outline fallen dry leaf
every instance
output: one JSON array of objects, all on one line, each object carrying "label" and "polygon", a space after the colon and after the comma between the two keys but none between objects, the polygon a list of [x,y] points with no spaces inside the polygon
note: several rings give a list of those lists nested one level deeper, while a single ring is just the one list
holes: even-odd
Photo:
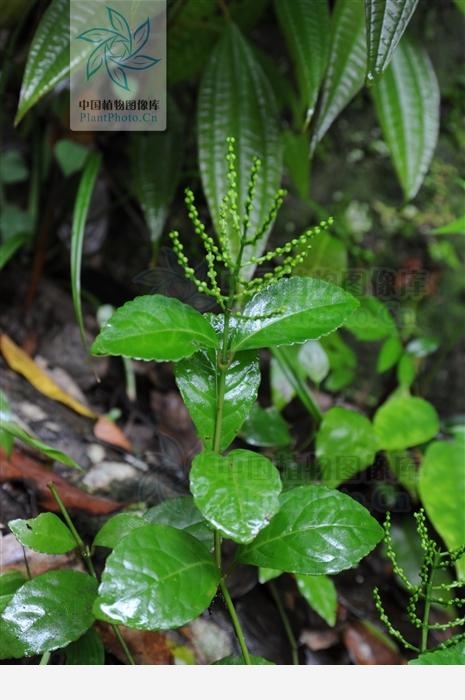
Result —
[{"label": "fallen dry leaf", "polygon": [[84,567],[78,556],[73,552],[62,555],[52,555],[36,552],[27,548],[23,548],[12,533],[0,538],[0,571],[3,573],[10,570],[18,570],[27,576],[27,570],[24,558],[26,555],[29,570],[32,575],[36,576],[51,570],[65,567],[84,571]]},{"label": "fallen dry leaf", "polygon": [[100,416],[66,391],[36,362],[31,358],[5,334],[0,334],[0,348],[6,361],[12,370],[22,375],[40,392],[49,398],[62,403],[79,414],[92,419],[98,419],[94,427],[94,433],[96,437],[104,442],[121,448],[128,452],[132,450],[131,444],[117,425],[104,416]]},{"label": "fallen dry leaf", "polygon": [[43,394],[54,400],[64,404],[79,414],[91,418],[98,418],[97,414],[62,390],[29,356],[6,335],[2,334],[0,337],[0,348],[6,361],[11,369],[25,377],[35,388]]},{"label": "fallen dry leaf", "polygon": [[18,480],[31,484],[37,494],[42,505],[49,510],[57,511],[58,507],[49,490],[48,485],[51,481],[55,484],[66,506],[70,509],[82,510],[93,515],[105,515],[116,511],[124,507],[124,503],[119,503],[111,500],[90,495],[78,487],[71,484],[50,470],[49,464],[31,458],[18,450],[14,450],[10,458],[0,448],[0,483],[12,480]]},{"label": "fallen dry leaf", "polygon": [[379,630],[369,623],[360,621],[354,621],[347,624],[343,632],[343,640],[345,645],[354,664],[363,665],[400,665],[404,662],[394,643]]},{"label": "fallen dry leaf", "polygon": [[339,633],[335,629],[323,630],[312,630],[304,629],[300,636],[300,642],[308,647],[312,651],[319,651],[331,648],[338,644],[340,639]]},{"label": "fallen dry leaf", "polygon": [[[171,665],[173,662],[173,655],[168,640],[162,633],[158,632],[134,630],[119,626],[121,632],[137,665]],[[104,623],[98,623],[98,631],[106,648],[123,663],[127,663],[125,655],[110,626]]]},{"label": "fallen dry leaf", "polygon": [[112,421],[105,416],[100,416],[96,422],[93,430],[95,437],[103,442],[119,447],[128,452],[131,452],[132,448],[131,444],[125,436],[122,430]]}]

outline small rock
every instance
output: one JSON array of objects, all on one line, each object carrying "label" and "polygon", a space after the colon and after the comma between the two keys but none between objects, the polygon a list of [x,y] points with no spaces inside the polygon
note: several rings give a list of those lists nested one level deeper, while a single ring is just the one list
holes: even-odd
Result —
[{"label": "small rock", "polygon": [[85,476],[82,482],[92,494],[96,492],[107,494],[114,494],[115,488],[119,490],[122,484],[126,485],[130,482],[134,482],[139,476],[138,472],[134,467],[122,462],[104,461],[92,467]]}]

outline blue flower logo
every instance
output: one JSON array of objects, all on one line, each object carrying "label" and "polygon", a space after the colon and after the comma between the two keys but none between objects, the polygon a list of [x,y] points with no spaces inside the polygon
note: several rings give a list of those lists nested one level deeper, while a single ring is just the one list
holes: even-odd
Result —
[{"label": "blue flower logo", "polygon": [[110,7],[106,7],[108,14],[111,28],[94,28],[80,34],[77,38],[97,45],[88,58],[86,73],[88,81],[104,66],[110,79],[118,86],[129,91],[126,70],[146,70],[161,60],[141,53],[141,51],[149,39],[151,23],[149,17],[133,32],[123,14]]}]

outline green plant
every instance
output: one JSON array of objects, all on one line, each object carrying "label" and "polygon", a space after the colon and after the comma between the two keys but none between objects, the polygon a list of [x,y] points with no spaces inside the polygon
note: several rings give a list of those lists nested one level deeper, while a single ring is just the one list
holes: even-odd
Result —
[{"label": "green plant", "polygon": [[[47,654],[87,633],[95,618],[140,629],[167,629],[179,627],[202,613],[210,604],[219,588],[235,629],[243,664],[259,663],[251,657],[227,586],[228,572],[222,569],[222,539],[237,543],[236,562],[295,573],[305,594],[313,600],[318,591],[306,577],[320,577],[352,567],[378,543],[383,531],[366,509],[345,494],[314,483],[283,491],[279,471],[269,459],[257,452],[241,449],[227,450],[253,406],[260,379],[257,350],[302,342],[322,336],[340,326],[358,304],[346,291],[321,280],[289,276],[308,253],[312,230],[263,255],[245,255],[245,250],[256,248],[274,220],[284,193],[278,190],[263,224],[258,226],[251,221],[260,174],[260,161],[253,160],[246,197],[241,208],[238,199],[235,142],[228,139],[228,187],[218,214],[220,227],[216,241],[208,235],[199,217],[190,189],[186,191],[186,203],[191,221],[204,246],[208,267],[207,280],[197,278],[188,260],[178,232],[172,232],[173,248],[185,273],[201,293],[213,297],[221,313],[203,315],[174,298],[157,295],[140,296],[116,310],[93,344],[92,352],[148,360],[176,362],[176,379],[204,447],[193,461],[190,476],[191,497],[185,497],[180,507],[175,500],[149,510],[144,516],[123,513],[107,521],[93,543],[113,550],[107,559],[98,590],[90,551],[77,533],[53,485],[52,489],[66,524],[47,513],[33,520],[10,522],[11,529],[22,544],[44,551],[59,553],[77,547],[89,569],[89,575],[61,572],[43,575],[21,585],[7,602],[1,618],[8,646],[1,655]],[[56,620],[57,605],[70,600],[80,587],[84,592],[73,615]],[[250,268],[275,261],[275,268],[251,279]],[[34,621],[25,633],[21,626],[21,606]],[[45,587],[53,586],[57,593],[52,605],[45,597]],[[238,241],[238,248],[232,248],[230,241]]]},{"label": "green plant", "polygon": [[[453,594],[458,589],[463,588],[464,581],[439,582],[437,574],[453,567],[465,552],[465,546],[450,551],[441,549],[428,533],[424,511],[420,510],[415,515],[418,535],[423,553],[423,560],[420,570],[418,584],[414,585],[398,563],[391,534],[391,523],[389,512],[385,522],[385,533],[386,553],[392,564],[393,571],[403,583],[409,596],[406,612],[410,623],[419,633],[420,639],[418,645],[411,643],[394,627],[384,609],[378,588],[374,590],[375,604],[381,620],[386,626],[390,634],[408,650],[420,655],[411,664],[463,664],[465,632],[465,617],[459,613],[446,622],[434,622],[430,619],[432,605],[447,609],[462,608],[465,604],[465,598]],[[436,630],[442,631],[455,630],[455,635],[437,645],[432,651],[429,641],[431,632]]]}]

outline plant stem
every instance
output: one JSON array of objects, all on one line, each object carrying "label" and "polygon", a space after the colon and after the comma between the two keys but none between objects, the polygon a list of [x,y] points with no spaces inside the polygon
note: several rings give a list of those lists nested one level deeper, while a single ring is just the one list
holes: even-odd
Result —
[{"label": "plant stem", "polygon": [[247,665],[251,665],[251,660],[240,621],[237,614],[226,584],[223,577],[220,582],[220,588],[233,625],[245,664]]},{"label": "plant stem", "polygon": [[420,651],[422,653],[428,650],[429,622],[429,617],[432,600],[431,592],[432,594],[434,571],[436,567],[438,557],[437,553],[434,553],[430,571],[429,578],[425,591],[425,597],[424,612],[422,624]]},{"label": "plant stem", "polygon": [[[221,449],[221,433],[225,394],[226,376],[229,366],[228,355],[230,312],[225,312],[222,347],[218,354],[217,363],[217,383],[216,402],[215,421],[213,441],[213,451],[220,455]],[[216,564],[221,573],[220,588],[240,647],[244,662],[247,666],[251,664],[250,655],[246,643],[244,634],[225,581],[226,576],[221,572],[221,543],[222,539],[219,531],[215,529],[214,536],[214,555]]]},{"label": "plant stem", "polygon": [[[83,560],[91,576],[97,580],[98,578],[93,564],[89,547],[85,544],[74,525],[63,501],[56,487],[53,483],[49,483],[48,487],[59,508],[62,515],[74,538]],[[135,661],[123,637],[117,624],[110,624],[118,641],[123,650],[126,657],[130,665],[135,665]]]},{"label": "plant stem", "polygon": [[275,585],[273,582],[268,582],[268,587],[272,596],[284,627],[291,649],[292,661],[293,665],[299,665],[298,649],[298,645],[286,611],[283,605]]},{"label": "plant stem", "polygon": [[51,652],[49,651],[47,651],[43,653],[40,660],[39,665],[48,665],[51,656]]}]

